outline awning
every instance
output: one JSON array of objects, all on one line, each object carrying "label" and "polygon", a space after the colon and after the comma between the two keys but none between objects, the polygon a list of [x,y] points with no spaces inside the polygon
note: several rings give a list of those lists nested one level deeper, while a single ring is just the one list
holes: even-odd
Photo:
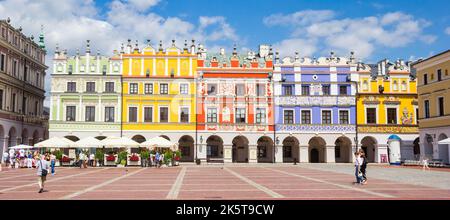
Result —
[{"label": "awning", "polygon": [[73,143],[72,146],[78,148],[101,148],[103,145],[102,146],[101,141],[94,137],[87,137]]},{"label": "awning", "polygon": [[168,140],[162,137],[155,137],[153,138],[148,140],[140,144],[143,147],[149,147],[156,148],[154,147],[163,148],[170,148],[175,149],[177,145]]},{"label": "awning", "polygon": [[10,149],[31,149],[35,147],[27,145],[20,144],[22,145],[18,145],[10,147],[8,148]]},{"label": "awning", "polygon": [[108,137],[100,141],[101,146],[108,147],[114,147],[119,148],[123,147],[130,148],[136,148],[140,147],[140,144],[137,142],[129,138],[125,137]]},{"label": "awning", "polygon": [[55,148],[70,148],[74,142],[66,138],[53,137],[51,138],[35,144],[34,147],[38,147]]}]

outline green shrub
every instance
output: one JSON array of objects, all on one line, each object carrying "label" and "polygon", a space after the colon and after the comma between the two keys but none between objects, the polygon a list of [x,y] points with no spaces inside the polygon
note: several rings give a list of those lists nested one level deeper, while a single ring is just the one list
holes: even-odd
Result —
[{"label": "green shrub", "polygon": [[124,166],[126,165],[126,160],[121,160],[120,164]]},{"label": "green shrub", "polygon": [[123,162],[124,160],[126,165],[127,155],[128,155],[127,151],[122,151],[118,154],[118,158],[121,164],[122,164],[122,160]]},{"label": "green shrub", "polygon": [[100,161],[103,161],[104,159],[104,154],[102,149],[96,149],[95,158]]},{"label": "green shrub", "polygon": [[58,150],[56,150],[52,153],[55,155],[56,159],[61,160],[63,155],[62,151]]},{"label": "green shrub", "polygon": [[141,158],[145,158],[148,159],[149,157],[149,151],[145,150],[143,150],[140,152]]}]

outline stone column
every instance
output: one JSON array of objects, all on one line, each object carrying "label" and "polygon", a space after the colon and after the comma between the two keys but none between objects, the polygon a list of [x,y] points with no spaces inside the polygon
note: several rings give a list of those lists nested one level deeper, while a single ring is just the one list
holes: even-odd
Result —
[{"label": "stone column", "polygon": [[257,163],[257,146],[255,145],[248,145],[249,151],[249,163]]},{"label": "stone column", "polygon": [[325,162],[328,163],[335,163],[335,146],[333,145],[328,145],[324,148],[326,149],[325,152]]},{"label": "stone column", "polygon": [[378,144],[378,147],[375,148],[375,162],[377,163],[381,163],[382,161],[382,156],[386,157],[386,163],[389,163],[388,159],[388,155],[387,144]]},{"label": "stone column", "polygon": [[304,163],[308,163],[309,161],[309,157],[308,146],[299,146],[299,162]]},{"label": "stone column", "polygon": [[224,143],[223,148],[224,152],[223,154],[224,158],[224,162],[227,163],[232,163],[232,145],[225,145]]},{"label": "stone column", "polygon": [[439,156],[439,144],[436,142],[438,141],[434,142],[433,143],[433,159],[440,159]]},{"label": "stone column", "polygon": [[275,155],[275,162],[278,163],[283,163],[283,146],[281,145],[276,145],[275,148],[276,146]]}]

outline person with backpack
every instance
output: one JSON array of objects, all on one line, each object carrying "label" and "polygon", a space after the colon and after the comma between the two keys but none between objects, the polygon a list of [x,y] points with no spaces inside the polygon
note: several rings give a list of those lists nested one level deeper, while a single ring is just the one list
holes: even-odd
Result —
[{"label": "person with backpack", "polygon": [[367,164],[368,164],[366,155],[365,154],[364,150],[360,149],[360,156],[362,160],[362,164],[361,165],[360,170],[362,174],[362,179],[361,177],[362,182],[361,183],[365,185],[366,183],[367,185],[367,179],[366,172]]},{"label": "person with backpack", "polygon": [[160,161],[159,163],[160,155],[158,151],[156,151],[155,158],[155,164],[156,168],[159,168],[160,166]]},{"label": "person with backpack", "polygon": [[40,188],[39,192],[37,193],[42,193],[44,190],[44,184],[46,180],[46,177],[48,173],[49,166],[47,161],[46,160],[45,155],[42,155],[40,159],[37,163],[36,165],[37,169],[38,180],[38,184]]},{"label": "person with backpack", "polygon": [[355,157],[355,174],[356,180],[355,184],[361,184],[362,175],[361,170],[362,160],[360,156],[360,152],[358,151],[354,153]]}]

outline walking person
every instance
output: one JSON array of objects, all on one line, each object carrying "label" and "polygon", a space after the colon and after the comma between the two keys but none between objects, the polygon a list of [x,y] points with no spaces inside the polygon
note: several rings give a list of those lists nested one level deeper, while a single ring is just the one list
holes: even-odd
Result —
[{"label": "walking person", "polygon": [[50,163],[51,171],[51,175],[54,175],[55,174],[55,170],[56,156],[52,153],[50,156]]},{"label": "walking person", "polygon": [[15,168],[15,161],[16,163],[15,158],[15,152],[12,148],[9,152],[9,156],[11,168]]},{"label": "walking person", "polygon": [[29,151],[27,157],[27,168],[32,168],[33,163],[33,159],[31,151]]},{"label": "walking person", "polygon": [[80,170],[82,168],[84,160],[84,153],[81,151],[80,150],[79,156]]},{"label": "walking person", "polygon": [[49,166],[45,158],[45,155],[42,155],[40,159],[37,163],[36,166],[37,168],[38,182],[40,188],[39,193],[42,193],[44,190],[44,184],[46,180],[46,177],[48,173]]},{"label": "walking person", "polygon": [[368,161],[367,163],[367,158],[365,154],[364,150],[360,149],[360,156],[362,160],[361,166],[360,171],[361,169],[362,176],[361,181],[362,179],[362,184],[367,184],[367,178],[366,173],[367,165]]},{"label": "walking person", "polygon": [[4,167],[9,167],[9,154],[6,150],[3,154],[3,160],[6,166]]},{"label": "walking person", "polygon": [[421,170],[425,171],[426,169],[429,170],[430,170],[429,166],[428,165],[428,158],[424,157],[422,161],[423,165],[423,169]]},{"label": "walking person", "polygon": [[89,160],[90,158],[90,162],[89,166],[94,167],[95,166],[94,162],[95,164],[95,156],[93,152],[92,154],[91,152],[90,156]]},{"label": "walking person", "polygon": [[362,174],[360,168],[361,168],[362,160],[360,156],[360,153],[359,152],[355,152],[355,174],[356,180],[355,184],[361,184],[361,180]]},{"label": "walking person", "polygon": [[158,151],[156,151],[155,158],[155,165],[158,169],[160,166],[160,165],[159,158],[160,160],[160,155]]},{"label": "walking person", "polygon": [[160,167],[163,165],[164,161],[164,153],[162,153],[161,152],[159,161],[160,163]]},{"label": "walking person", "polygon": [[155,158],[155,154],[154,156],[153,151],[150,151],[149,161],[150,165],[151,168],[154,164]]}]

